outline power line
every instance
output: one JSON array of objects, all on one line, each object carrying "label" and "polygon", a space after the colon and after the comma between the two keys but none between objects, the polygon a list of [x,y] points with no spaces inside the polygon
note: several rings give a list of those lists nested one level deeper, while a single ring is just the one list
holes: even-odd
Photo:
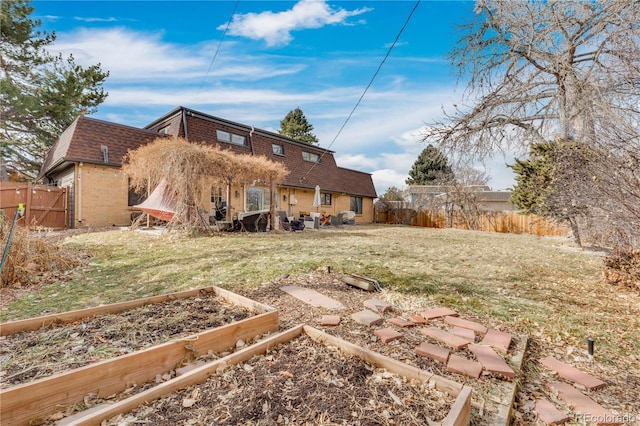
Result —
[{"label": "power line", "polygon": [[207,78],[212,68],[216,58],[219,52],[227,32],[229,28],[236,10],[240,0],[236,0],[235,4],[228,21],[226,26],[210,64],[206,74],[205,75],[197,93],[196,96],[200,93]]},{"label": "power line", "polygon": [[[402,34],[409,23],[421,0],[417,0],[398,33],[395,39],[389,48],[386,54],[379,65],[362,94],[333,139],[327,147],[328,150],[335,142],[351,118],[379,73],[382,67],[390,55]],[[307,176],[311,172],[317,163],[314,163],[308,171]],[[320,156],[320,161],[325,154],[324,153]]]}]

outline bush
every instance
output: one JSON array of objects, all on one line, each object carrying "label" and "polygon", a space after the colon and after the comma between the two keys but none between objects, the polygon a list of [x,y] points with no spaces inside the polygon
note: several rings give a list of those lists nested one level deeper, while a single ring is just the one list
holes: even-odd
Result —
[{"label": "bush", "polygon": [[[0,274],[0,286],[18,288],[58,279],[71,269],[80,264],[78,256],[71,252],[62,249],[55,242],[39,237],[20,226],[16,226],[13,233],[4,265]],[[11,228],[12,221],[0,218],[0,250],[4,253]]]},{"label": "bush", "polygon": [[604,278],[607,283],[617,285],[622,285],[630,288],[634,290],[640,291],[640,250],[636,250],[614,253],[605,258]]}]

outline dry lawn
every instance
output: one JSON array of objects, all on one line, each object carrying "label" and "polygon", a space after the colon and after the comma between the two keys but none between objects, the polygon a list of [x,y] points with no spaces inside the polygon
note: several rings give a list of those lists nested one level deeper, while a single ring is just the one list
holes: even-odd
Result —
[{"label": "dry lawn", "polygon": [[[602,281],[603,257],[596,252],[576,250],[567,239],[395,226],[355,226],[336,229],[293,233],[219,234],[212,237],[187,238],[176,234],[119,231],[77,234],[63,241],[65,248],[87,251],[91,256],[88,264],[77,269],[66,282],[58,282],[22,295],[13,301],[5,288],[0,313],[3,321],[92,306],[212,284],[245,294],[287,275],[298,276],[329,267],[336,273],[355,273],[378,279],[385,287],[385,295],[399,305],[445,306],[458,310],[460,314],[506,330],[527,334],[531,337],[516,417],[516,424],[533,424],[531,401],[537,396],[549,394],[543,384],[552,378],[536,361],[545,356],[552,355],[606,380],[610,385],[598,393],[599,402],[616,412],[640,419],[640,303],[640,296],[626,289],[605,285]],[[586,339],[589,335],[595,339],[595,361],[589,362],[586,356]]]}]

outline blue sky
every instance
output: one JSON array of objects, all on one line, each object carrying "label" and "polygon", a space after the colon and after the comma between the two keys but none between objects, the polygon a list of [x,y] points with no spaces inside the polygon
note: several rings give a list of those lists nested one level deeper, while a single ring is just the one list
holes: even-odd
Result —
[{"label": "blue sky", "polygon": [[[381,195],[392,185],[403,189],[411,166],[425,146],[421,136],[424,125],[443,116],[442,109],[451,110],[461,96],[465,83],[458,84],[447,56],[459,36],[456,26],[472,18],[474,2],[465,1],[422,1],[354,113],[341,131],[343,124],[358,102],[416,3],[412,1],[336,1],[310,0],[287,1],[35,1],[32,17],[42,20],[42,30],[56,31],[57,40],[52,50],[74,55],[77,63],[86,66],[98,63],[111,74],[103,86],[110,95],[93,117],[141,128],[180,105],[212,115],[276,132],[284,115],[299,106],[312,125],[322,147],[333,150],[339,166],[372,173],[377,192]],[[500,191],[513,185],[512,172],[504,166],[509,160],[499,157],[486,164],[492,188]]]}]

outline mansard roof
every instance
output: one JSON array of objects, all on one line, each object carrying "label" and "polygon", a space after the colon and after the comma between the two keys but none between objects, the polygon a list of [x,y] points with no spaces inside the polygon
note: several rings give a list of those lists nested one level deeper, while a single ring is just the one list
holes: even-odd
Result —
[{"label": "mansard roof", "polygon": [[[120,167],[124,156],[128,151],[151,142],[160,136],[176,136],[185,138],[191,142],[217,145],[239,154],[262,155],[275,162],[282,163],[290,172],[283,183],[284,186],[307,189],[313,189],[318,184],[323,191],[377,198],[371,174],[340,167],[336,164],[333,151],[314,145],[301,142],[276,133],[210,115],[183,107],[178,107],[148,125],[143,129],[112,123],[84,116],[78,117],[63,133],[49,152],[41,171],[39,178],[48,175],[57,169],[74,162],[85,162]],[[226,132],[237,136],[244,144],[221,142],[217,136],[218,131]],[[104,155],[105,146],[109,155]],[[275,149],[274,144],[281,148]]]}]

